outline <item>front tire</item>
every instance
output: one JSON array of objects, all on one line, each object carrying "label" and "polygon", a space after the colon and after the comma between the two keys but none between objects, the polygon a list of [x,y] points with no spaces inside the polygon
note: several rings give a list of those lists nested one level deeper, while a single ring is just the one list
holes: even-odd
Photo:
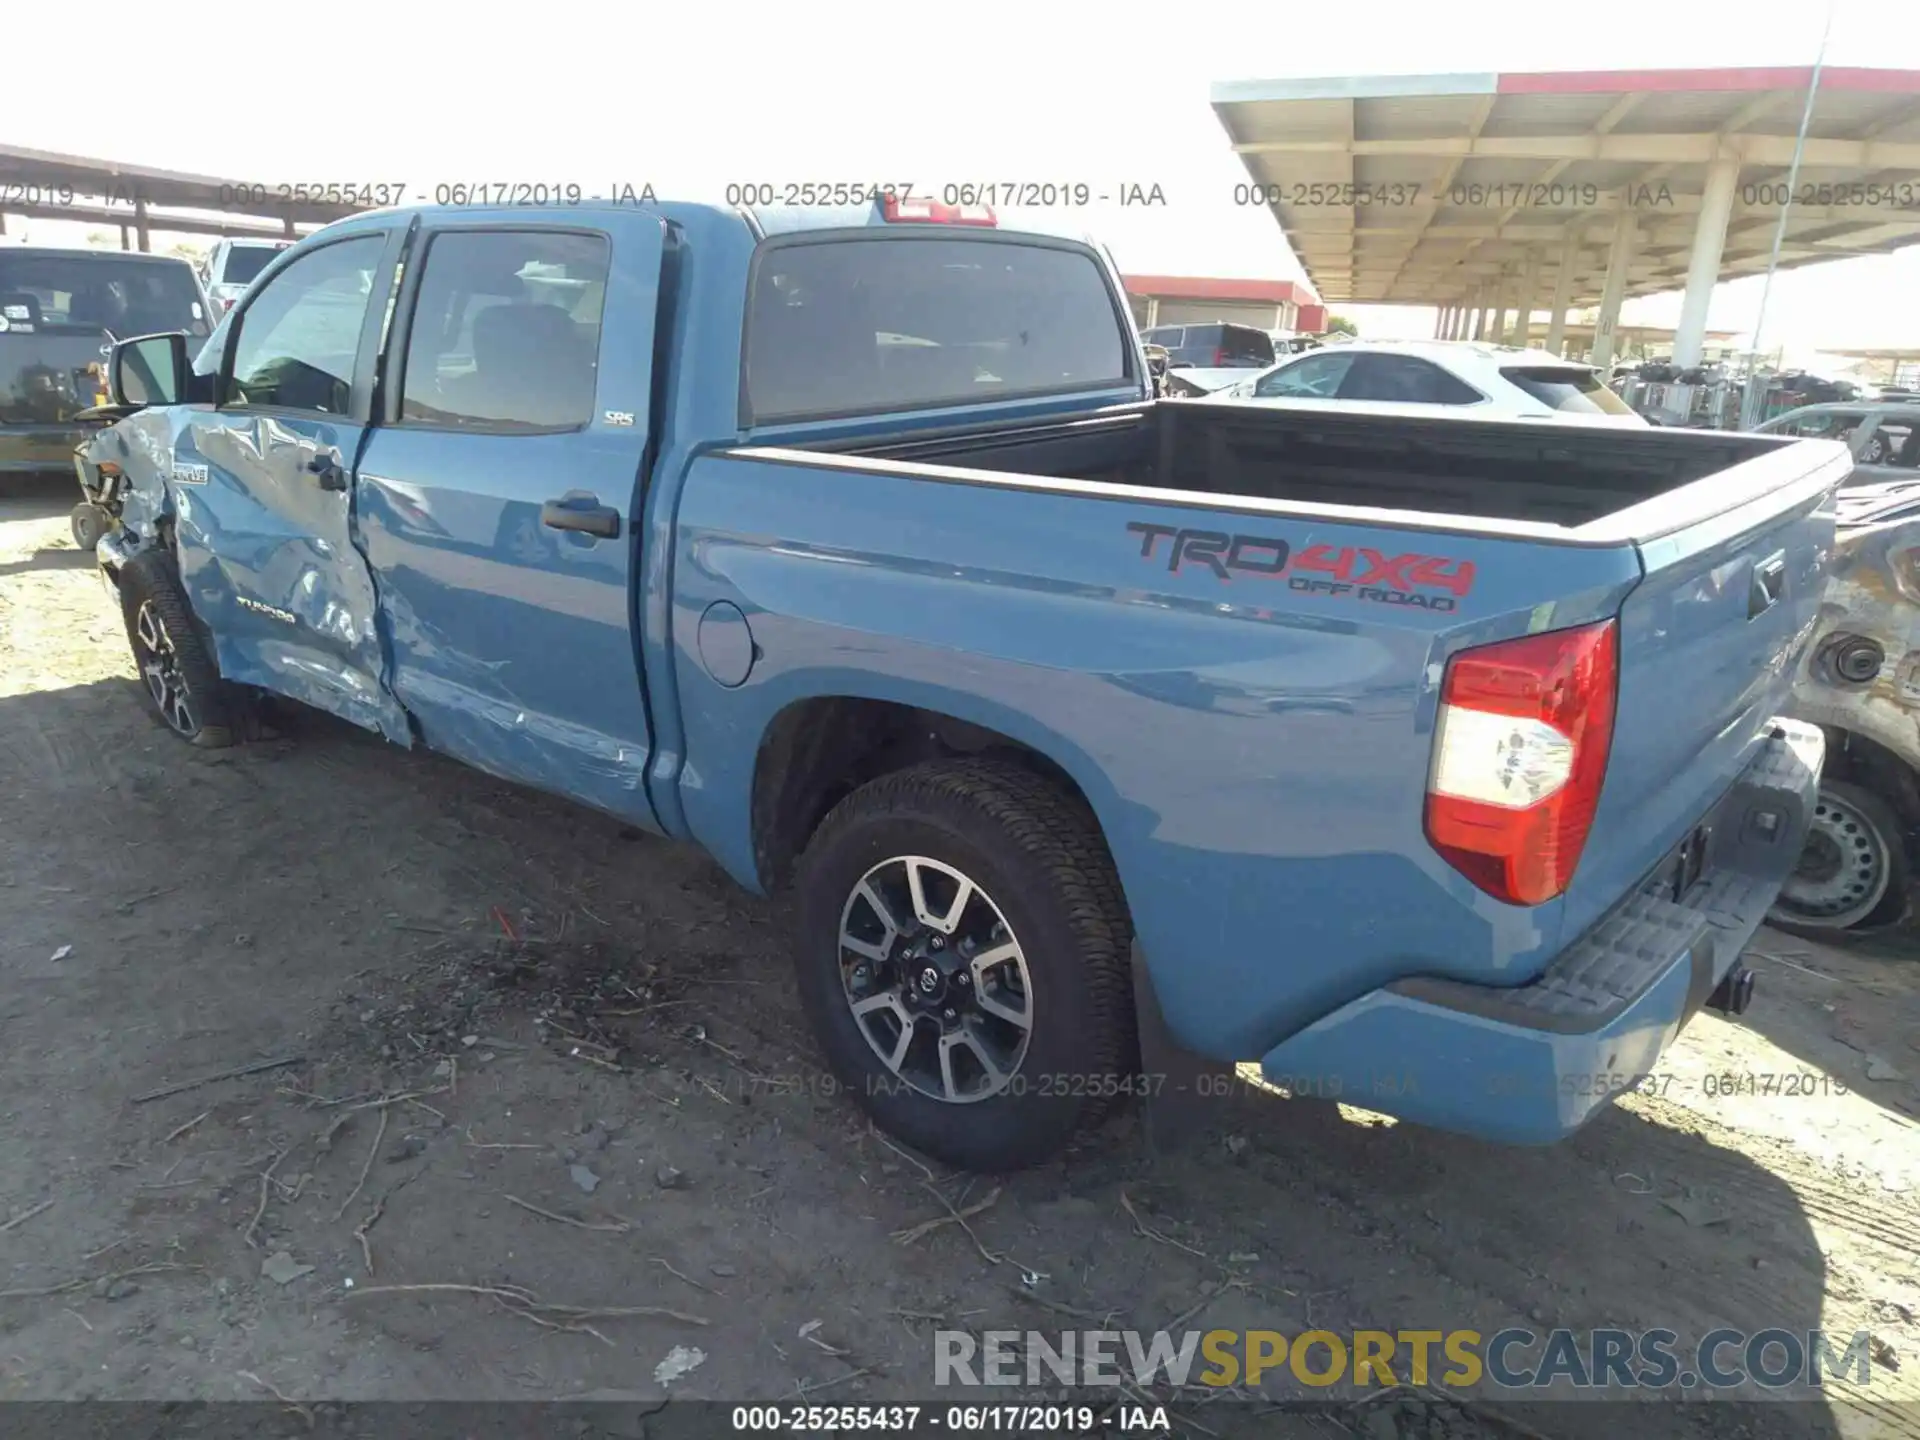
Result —
[{"label": "front tire", "polygon": [[970,758],[930,762],[877,779],[843,800],[819,827],[798,866],[797,976],[801,999],[835,1077],[885,1130],[927,1154],[966,1170],[994,1173],[1024,1168],[1049,1158],[1108,1108],[1134,1070],[1136,1045],[1128,955],[1130,928],[1116,873],[1090,810],[1048,780],[1009,763]]},{"label": "front tire", "polygon": [[1877,794],[1848,782],[1834,780],[1822,782],[1811,829],[1795,872],[1789,876],[1767,921],[1772,926],[1807,938],[1831,939],[1844,932],[1877,928],[1897,922],[1906,914],[1911,873],[1905,846],[1905,833],[1892,807]]},{"label": "front tire", "polygon": [[200,748],[225,748],[237,739],[239,710],[232,688],[223,681],[193,617],[170,556],[160,551],[148,551],[130,559],[120,572],[120,594],[128,636],[143,688],[156,714],[175,733]]}]

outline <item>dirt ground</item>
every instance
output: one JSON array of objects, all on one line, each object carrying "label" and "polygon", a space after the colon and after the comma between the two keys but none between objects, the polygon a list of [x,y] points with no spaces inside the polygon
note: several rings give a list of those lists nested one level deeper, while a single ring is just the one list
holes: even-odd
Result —
[{"label": "dirt ground", "polygon": [[[1547,1328],[1870,1330],[1879,1338],[1870,1386],[1852,1398],[1752,1405],[1661,1401],[1636,1429],[1715,1436],[1920,1434],[1920,938],[1903,934],[1844,951],[1761,932],[1757,1003],[1740,1022],[1698,1018],[1654,1082],[1558,1148],[1511,1151],[1258,1091],[1177,1126],[1125,1110],[1061,1162],[998,1184],[949,1175],[887,1145],[827,1087],[789,986],[778,908],[739,893],[702,855],[309,715],[275,741],[204,753],[175,742],[140,704],[118,615],[65,533],[70,485],[8,483],[0,525],[0,1399],[550,1400],[611,1395],[642,1411],[668,1398],[853,1403],[931,1397],[934,1328]],[[1451,1405],[1408,1390],[1314,1415],[1261,1416],[1241,1399],[1173,1399],[1184,1434],[1605,1436],[1621,1430],[1617,1411],[1583,1403]],[[680,1346],[705,1358],[668,1384],[655,1371]],[[162,1089],[251,1065],[256,1072],[159,1095]],[[1268,1398],[1317,1398],[1271,1375]]]}]

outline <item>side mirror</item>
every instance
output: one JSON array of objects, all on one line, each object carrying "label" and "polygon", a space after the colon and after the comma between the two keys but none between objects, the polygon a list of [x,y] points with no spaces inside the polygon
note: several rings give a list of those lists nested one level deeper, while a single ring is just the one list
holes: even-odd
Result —
[{"label": "side mirror", "polygon": [[186,335],[181,331],[131,338],[114,345],[109,363],[109,389],[115,404],[137,406],[177,404],[185,398],[189,372]]}]

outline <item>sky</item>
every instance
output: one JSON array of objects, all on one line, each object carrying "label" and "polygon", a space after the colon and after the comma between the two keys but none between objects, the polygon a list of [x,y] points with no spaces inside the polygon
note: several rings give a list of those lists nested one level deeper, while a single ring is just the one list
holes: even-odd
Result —
[{"label": "sky", "polygon": [[[1158,185],[1166,204],[1052,212],[1108,242],[1126,272],[1296,280],[1303,277],[1270,213],[1233,204],[1233,187],[1247,178],[1209,104],[1209,86],[1220,80],[1376,74],[1812,64],[1827,14],[1821,3],[1565,10],[1549,25],[1537,0],[1479,0],[1468,6],[1245,4],[1217,7],[980,0],[934,6],[850,3],[645,7],[628,0],[558,0],[538,8],[329,0],[324,6],[245,6],[216,27],[157,21],[151,4],[90,0],[88,30],[116,36],[150,81],[124,104],[71,66],[10,66],[0,98],[0,133],[8,144],[272,182],[405,181],[420,202],[441,182],[580,182],[590,193],[624,183],[676,198],[718,198],[728,182],[911,181],[921,193],[950,181],[1053,181],[1103,192]],[[1920,345],[1920,246],[1778,275],[1767,304],[1767,347]],[[1920,3],[1836,0],[1827,64],[1920,69]],[[68,53],[72,22],[59,7],[19,5],[7,21],[9,49],[22,56]],[[1708,328],[1751,331],[1763,282],[1757,277],[1718,288]],[[1431,334],[1432,311],[1409,307],[1349,307],[1365,334]],[[1629,302],[1623,323],[1673,324],[1678,295]],[[84,232],[28,221],[28,239],[71,244]]]}]

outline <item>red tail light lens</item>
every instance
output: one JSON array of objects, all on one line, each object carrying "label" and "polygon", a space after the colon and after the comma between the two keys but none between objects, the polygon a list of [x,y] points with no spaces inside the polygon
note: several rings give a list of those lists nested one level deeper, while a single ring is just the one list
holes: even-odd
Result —
[{"label": "red tail light lens", "polygon": [[1618,673],[1616,624],[1612,620],[1461,651],[1450,660],[1445,677],[1425,809],[1425,833],[1439,855],[1483,891],[1512,905],[1538,905],[1563,893],[1571,881],[1586,842],[1604,779],[1615,715]]},{"label": "red tail light lens", "polygon": [[1214,368],[1226,367],[1228,361],[1228,352],[1223,348],[1218,348],[1214,353],[1212,364]]}]

